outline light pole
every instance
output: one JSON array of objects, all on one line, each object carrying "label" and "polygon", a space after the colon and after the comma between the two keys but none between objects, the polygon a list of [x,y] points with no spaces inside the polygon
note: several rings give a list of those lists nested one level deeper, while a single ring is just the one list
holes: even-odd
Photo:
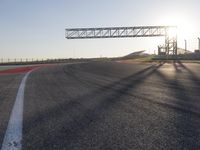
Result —
[{"label": "light pole", "polygon": [[185,53],[186,55],[187,47],[187,40],[186,39],[184,40],[185,44]]}]

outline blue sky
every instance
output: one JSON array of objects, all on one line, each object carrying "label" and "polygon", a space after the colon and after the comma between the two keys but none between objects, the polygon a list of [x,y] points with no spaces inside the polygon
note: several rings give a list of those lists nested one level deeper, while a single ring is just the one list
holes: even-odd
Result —
[{"label": "blue sky", "polygon": [[[179,39],[179,46],[183,48],[183,40],[186,39],[190,41],[200,36],[200,29],[196,27],[200,26],[200,1],[196,0],[169,0],[165,1],[157,0],[0,0],[0,22],[1,26],[0,31],[0,58],[62,58],[79,57],[122,56],[134,51],[146,49],[148,53],[157,50],[157,45],[162,44],[165,40],[162,38],[139,38],[117,39],[80,40],[69,40],[65,39],[65,28],[82,27],[130,26],[151,25],[174,25],[178,24],[180,28]],[[188,48],[193,49],[197,47],[196,43],[190,42]],[[188,28],[192,28],[189,33]]]}]

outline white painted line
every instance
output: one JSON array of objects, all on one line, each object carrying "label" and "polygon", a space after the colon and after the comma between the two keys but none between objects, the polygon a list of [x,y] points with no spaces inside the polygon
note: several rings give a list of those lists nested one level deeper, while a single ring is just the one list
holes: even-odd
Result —
[{"label": "white painted line", "polygon": [[31,72],[30,70],[28,73],[27,72],[21,82],[14,105],[12,111],[8,125],[4,138],[1,150],[21,150],[22,146],[21,141],[22,141],[22,137],[23,119],[23,113],[24,97],[24,93],[25,89],[26,81],[28,77]]}]

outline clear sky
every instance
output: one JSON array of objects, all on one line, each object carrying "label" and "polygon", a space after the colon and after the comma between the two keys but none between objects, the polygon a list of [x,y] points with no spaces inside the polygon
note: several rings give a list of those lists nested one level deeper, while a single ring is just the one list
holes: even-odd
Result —
[{"label": "clear sky", "polygon": [[[0,0],[0,58],[59,58],[82,57],[118,56],[122,56],[137,50],[146,50],[153,53],[157,49],[157,45],[164,43],[164,38],[139,38],[117,39],[80,40],[69,40],[65,39],[65,28],[82,27],[96,27],[129,26],[158,25],[178,25],[179,27],[178,35],[179,43],[179,47],[184,47],[184,39],[188,39],[190,41],[200,36],[200,23],[200,0]],[[187,46],[191,49],[197,48],[197,44],[193,42],[189,42]]]}]

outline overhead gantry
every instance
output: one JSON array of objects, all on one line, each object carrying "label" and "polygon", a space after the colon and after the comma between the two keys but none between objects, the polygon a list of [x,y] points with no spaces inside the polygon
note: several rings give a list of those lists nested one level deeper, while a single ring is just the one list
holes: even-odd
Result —
[{"label": "overhead gantry", "polygon": [[65,29],[66,38],[69,39],[83,39],[102,38],[123,38],[142,37],[153,37],[164,36],[165,38],[165,44],[162,48],[164,49],[166,55],[171,55],[169,54],[176,55],[177,55],[177,36],[176,31],[177,27],[175,26],[139,26],[135,27],[117,27],[97,28],[71,28]]}]

